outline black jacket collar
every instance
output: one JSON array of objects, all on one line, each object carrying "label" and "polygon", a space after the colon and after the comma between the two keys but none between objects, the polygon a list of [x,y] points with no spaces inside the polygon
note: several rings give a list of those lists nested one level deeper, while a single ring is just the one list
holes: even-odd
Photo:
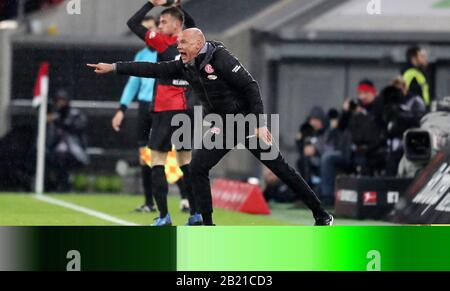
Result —
[{"label": "black jacket collar", "polygon": [[207,44],[207,49],[205,54],[202,54],[197,57],[196,62],[198,64],[200,64],[199,67],[200,70],[204,68],[211,61],[213,57],[215,52],[226,47],[220,42],[214,41],[208,41]]}]

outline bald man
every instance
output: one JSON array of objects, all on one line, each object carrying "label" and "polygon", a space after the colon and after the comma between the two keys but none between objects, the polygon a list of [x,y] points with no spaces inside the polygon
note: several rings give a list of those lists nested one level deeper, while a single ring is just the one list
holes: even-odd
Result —
[{"label": "bald man", "polygon": [[[258,117],[264,114],[264,108],[258,84],[238,60],[220,43],[205,40],[203,33],[197,28],[184,30],[178,38],[178,49],[181,55],[181,60],[154,64],[142,62],[120,62],[113,64],[89,64],[99,75],[114,72],[121,75],[127,75],[156,78],[167,77],[187,80],[199,98],[204,108],[205,114],[214,113],[219,115],[224,119],[226,115],[254,115]],[[291,167],[287,163],[278,151],[275,159],[267,160],[262,158],[263,153],[272,152],[272,136],[265,124],[260,124],[255,128],[245,127],[247,139],[244,146],[287,185],[302,198],[305,203],[311,210],[315,219],[315,225],[321,226],[333,225],[334,217],[325,211],[316,195],[298,173]],[[204,225],[213,225],[212,215],[213,211],[209,175],[210,170],[231,150],[225,146],[219,148],[207,149],[203,147],[195,152],[191,165],[191,172],[193,179],[193,192],[196,197],[197,206],[203,218]],[[230,138],[226,136],[227,130],[213,130],[207,133],[209,138],[225,141]],[[231,138],[237,145],[236,135]],[[257,144],[256,148],[249,146]],[[258,139],[255,144],[253,139]],[[264,148],[260,143],[264,143]]]}]

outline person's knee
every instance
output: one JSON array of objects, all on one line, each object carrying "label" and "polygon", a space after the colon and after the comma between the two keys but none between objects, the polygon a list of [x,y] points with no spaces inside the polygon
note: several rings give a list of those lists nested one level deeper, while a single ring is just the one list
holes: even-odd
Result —
[{"label": "person's knee", "polygon": [[140,149],[139,147],[139,160],[140,166],[147,166],[146,155],[145,157],[146,152],[146,148],[145,147],[141,147]]},{"label": "person's knee", "polygon": [[179,151],[181,152],[177,152],[177,160],[180,167],[190,164],[192,160],[192,152],[190,151]]},{"label": "person's knee", "polygon": [[144,166],[142,167],[146,166],[146,162],[141,158],[143,157],[139,157],[139,162],[140,166]]},{"label": "person's knee", "polygon": [[158,166],[163,166],[166,164],[167,156],[168,153],[165,153],[156,151],[152,151],[152,156],[151,161],[152,159],[152,165],[153,167]]}]

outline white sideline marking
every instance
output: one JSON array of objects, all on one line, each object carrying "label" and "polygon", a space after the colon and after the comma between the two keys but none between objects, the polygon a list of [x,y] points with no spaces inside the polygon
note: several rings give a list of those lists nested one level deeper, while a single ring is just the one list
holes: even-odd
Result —
[{"label": "white sideline marking", "polygon": [[104,213],[83,207],[77,205],[44,195],[35,195],[34,198],[40,201],[46,202],[55,205],[67,208],[94,217],[107,221],[117,224],[127,226],[137,226],[137,224],[117,218]]}]

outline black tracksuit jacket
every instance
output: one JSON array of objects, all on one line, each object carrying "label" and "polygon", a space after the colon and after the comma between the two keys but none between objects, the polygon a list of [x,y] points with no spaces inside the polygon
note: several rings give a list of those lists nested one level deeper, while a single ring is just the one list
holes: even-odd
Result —
[{"label": "black tracksuit jacket", "polygon": [[264,108],[258,84],[249,73],[235,57],[220,42],[207,42],[207,48],[206,53],[200,54],[191,64],[184,64],[181,60],[157,63],[139,62],[118,62],[116,65],[116,73],[124,75],[131,75],[141,77],[183,79],[189,82],[196,94],[199,98],[204,108],[205,113],[230,114],[242,114],[246,115],[251,113],[257,115],[264,113]]},{"label": "black tracksuit jacket", "polygon": [[[206,52],[200,55],[190,64],[185,64],[181,61],[175,61],[156,63],[116,63],[116,70],[118,74],[130,75],[143,77],[183,79],[189,82],[203,105],[205,113],[213,113],[221,115],[230,114],[252,114],[259,115],[264,113],[264,108],[258,84],[241,64],[220,42],[208,42]],[[227,150],[212,150],[202,149],[195,154],[191,163],[192,176],[197,178],[192,180],[193,192],[196,196],[197,206],[204,219],[211,216],[212,210],[212,202],[209,175],[210,169],[215,166],[227,152]],[[261,154],[264,150],[259,147],[251,152],[258,158],[287,185],[300,196],[308,207],[313,211],[314,217],[329,216],[322,207],[319,200],[312,190],[296,171],[289,166],[280,153],[275,160],[261,160]]]}]

